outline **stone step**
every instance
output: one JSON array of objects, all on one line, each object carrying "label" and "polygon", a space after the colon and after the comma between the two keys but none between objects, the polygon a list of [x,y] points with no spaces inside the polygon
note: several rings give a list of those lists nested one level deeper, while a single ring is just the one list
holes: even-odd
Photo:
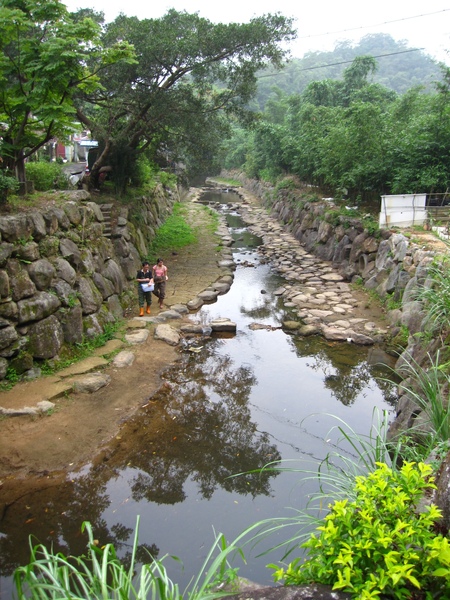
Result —
[{"label": "stone step", "polygon": [[112,210],[113,206],[112,204],[100,204],[99,206],[104,218],[103,225],[104,225],[103,230],[103,236],[110,238],[112,230],[111,217]]}]

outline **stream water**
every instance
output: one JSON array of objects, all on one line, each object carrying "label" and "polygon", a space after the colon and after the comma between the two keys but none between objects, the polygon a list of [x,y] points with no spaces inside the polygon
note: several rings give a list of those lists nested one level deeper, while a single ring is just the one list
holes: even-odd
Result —
[{"label": "stream water", "polygon": [[[165,561],[170,577],[183,588],[198,573],[217,533],[221,532],[231,541],[250,525],[264,519],[293,515],[295,510],[304,509],[312,493],[317,492],[317,481],[293,471],[249,473],[271,462],[284,461],[292,468],[317,470],[318,462],[339,445],[338,418],[362,435],[369,433],[374,409],[392,411],[390,387],[376,378],[384,374],[370,363],[369,349],[349,344],[327,342],[320,337],[296,338],[279,328],[283,320],[292,317],[273,292],[283,282],[267,264],[260,264],[256,248],[262,241],[249,233],[232,205],[238,198],[231,194],[216,194],[204,198],[225,215],[234,242],[235,280],[229,292],[191,317],[206,326],[214,317],[227,317],[237,323],[237,334],[187,342],[179,362],[167,373],[162,391],[126,425],[121,436],[130,440],[126,451],[113,452],[108,459],[70,475],[66,484],[19,500],[0,526],[0,599],[11,599],[11,576],[15,567],[28,561],[30,528],[38,540],[66,553],[80,554],[85,550],[86,536],[79,533],[83,519],[91,522],[96,536],[102,543],[113,541],[120,557],[126,557],[131,550],[137,515],[140,515],[139,542],[156,556],[175,555],[181,559],[184,569],[174,560]],[[271,585],[271,573],[265,565],[280,560],[281,550],[258,558],[259,553],[283,539],[280,533],[257,548],[246,548],[247,565],[236,560],[240,575],[263,584]],[[31,505],[35,521],[24,532],[23,525]]]}]

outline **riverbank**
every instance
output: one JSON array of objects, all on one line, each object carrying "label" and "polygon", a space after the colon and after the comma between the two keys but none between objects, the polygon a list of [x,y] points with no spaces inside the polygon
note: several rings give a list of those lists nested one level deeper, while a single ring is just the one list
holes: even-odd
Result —
[{"label": "riverbank", "polygon": [[[0,422],[0,444],[1,510],[6,510],[18,495],[23,495],[34,489],[56,485],[79,466],[94,461],[115,438],[120,439],[121,425],[140,409],[142,405],[152,401],[152,397],[164,384],[164,370],[179,359],[179,349],[153,337],[159,317],[159,310],[153,315],[140,319],[130,314],[118,336],[120,342],[129,331],[145,329],[149,334],[146,342],[130,348],[135,357],[133,364],[124,368],[119,368],[101,354],[109,349],[98,350],[101,366],[94,361],[92,369],[110,377],[109,384],[92,393],[82,392],[75,394],[66,389],[52,399],[56,406],[47,414],[3,418]],[[230,249],[219,245],[219,240],[211,229],[212,216],[195,202],[189,202],[189,221],[202,231],[200,242],[164,258],[169,270],[168,294],[166,300],[168,306],[184,304],[215,281],[224,271],[219,265],[220,259]],[[36,381],[19,384],[12,391],[0,393],[0,406],[19,407],[36,402],[38,397],[48,398],[48,386],[55,386],[55,379],[44,377]],[[385,326],[383,311],[363,292],[358,290],[353,309],[364,311],[365,321],[377,322],[380,328]],[[257,198],[246,193],[245,198],[246,210],[262,218],[263,213]],[[274,235],[282,237],[282,231],[277,221],[267,218]],[[176,328],[189,319],[183,314],[176,322]]]}]

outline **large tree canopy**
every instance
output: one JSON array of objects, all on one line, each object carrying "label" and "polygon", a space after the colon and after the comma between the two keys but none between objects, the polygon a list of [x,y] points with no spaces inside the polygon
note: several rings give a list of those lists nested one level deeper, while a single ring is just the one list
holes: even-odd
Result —
[{"label": "large tree canopy", "polygon": [[[154,158],[162,147],[168,149],[173,160],[186,160],[187,149],[197,148],[199,157],[212,156],[211,140],[217,132],[226,130],[223,115],[248,116],[247,103],[256,91],[256,72],[268,64],[280,66],[287,53],[281,45],[295,36],[291,19],[276,14],[258,17],[245,24],[215,24],[195,14],[170,10],[162,18],[143,20],[122,15],[106,27],[103,39],[104,47],[109,48],[124,40],[134,45],[137,61],[133,66],[120,64],[111,65],[100,74],[101,87],[94,90],[79,89],[75,99],[78,117],[100,142],[101,151],[93,167],[91,176],[94,184],[100,167],[108,163],[132,165],[138,153],[149,152]],[[129,173],[122,172],[122,181],[117,183],[123,188]]]},{"label": "large tree canopy", "polygon": [[[75,92],[92,93],[99,84],[98,75],[106,66],[119,59],[131,57],[131,47],[125,42],[113,45],[106,51],[99,45],[101,29],[99,25],[89,18],[72,19],[65,7],[59,0],[2,0],[0,6],[0,109],[2,166],[16,173],[21,181],[25,180],[24,161],[55,136],[64,136],[73,131],[73,124],[76,119],[73,98]],[[88,68],[88,63],[96,65],[94,70]]]}]

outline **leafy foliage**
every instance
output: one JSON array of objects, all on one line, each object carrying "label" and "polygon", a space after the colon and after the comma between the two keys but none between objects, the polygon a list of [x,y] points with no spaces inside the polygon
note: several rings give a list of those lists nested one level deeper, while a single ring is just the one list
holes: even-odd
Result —
[{"label": "leafy foliage", "polygon": [[236,127],[233,133],[233,139],[227,143],[224,161],[227,168],[244,169],[247,175],[275,182],[289,173],[298,177],[301,181],[318,186],[331,194],[343,196],[356,203],[363,203],[369,208],[372,200],[378,211],[379,196],[385,194],[428,192],[445,192],[450,174],[449,162],[446,158],[450,151],[450,69],[441,66],[440,80],[435,82],[435,92],[424,93],[423,88],[411,89],[402,98],[385,87],[371,80],[379,65],[371,56],[359,56],[345,69],[340,80],[327,79],[311,82],[301,94],[288,95],[279,88],[274,88],[263,113],[246,135]]},{"label": "leafy foliage", "polygon": [[[52,552],[42,544],[32,545],[30,539],[31,557],[29,564],[16,570],[14,578],[19,600],[42,598],[55,600],[63,598],[70,600],[88,599],[93,600],[118,599],[180,600],[183,596],[178,586],[169,577],[163,561],[169,558],[179,561],[176,557],[165,556],[160,560],[153,559],[149,552],[144,553],[149,562],[139,565],[142,555],[138,542],[139,516],[128,565],[122,564],[112,543],[101,545],[95,540],[90,522],[83,522],[82,532],[86,531],[88,535],[88,550],[85,555],[76,557]],[[184,595],[194,600],[214,600],[230,594],[220,590],[219,583],[223,584],[235,580],[237,570],[229,568],[228,559],[231,553],[243,554],[232,544],[228,544],[223,535],[219,534],[205,559],[200,572],[191,582],[188,590]]]},{"label": "leafy foliage", "polygon": [[[257,17],[245,24],[215,24],[197,15],[171,9],[160,19],[139,19],[122,15],[106,27],[102,42],[107,49],[125,38],[134,45],[138,59],[132,67],[117,63],[105,68],[100,77],[102,87],[79,94],[76,100],[77,116],[101,143],[99,155],[92,169],[93,178],[104,163],[116,164],[125,157],[131,164],[140,153],[146,152],[152,160],[161,164],[181,161],[191,172],[216,168],[215,155],[219,142],[228,131],[227,117],[231,114],[244,121],[248,114],[247,104],[256,91],[256,72],[268,64],[279,66],[286,53],[281,47],[281,43],[294,37],[291,20],[278,14]],[[118,186],[125,185],[128,173],[124,172]]]},{"label": "leafy foliage", "polygon": [[[20,181],[25,181],[24,161],[55,136],[63,139],[73,132],[75,115],[73,100],[76,90],[92,91],[98,84],[97,74],[103,64],[130,55],[128,43],[123,43],[105,52],[98,45],[100,26],[88,17],[74,21],[60,0],[27,0],[18,3],[14,0],[3,0],[0,7],[0,48],[2,52],[0,62],[0,121],[3,125],[2,138],[0,148],[4,167],[17,174]],[[97,57],[97,72],[88,68],[93,56]]]},{"label": "leafy foliage", "polygon": [[293,58],[282,71],[269,68],[260,73],[256,101],[259,110],[266,110],[268,101],[274,96],[274,86],[285,94],[302,94],[315,82],[331,81],[341,79],[345,68],[358,56],[372,56],[377,60],[378,66],[372,77],[373,83],[383,86],[399,94],[404,94],[412,87],[425,85],[430,91],[434,80],[440,78],[439,68],[434,60],[421,51],[412,51],[405,42],[397,41],[387,34],[377,33],[364,36],[357,44],[346,41],[339,42],[332,51],[324,52],[319,51],[306,53],[302,58]]},{"label": "leafy foliage", "polygon": [[424,302],[427,313],[427,318],[428,324],[434,332],[445,332],[450,329],[450,260],[446,257],[441,258],[429,266],[426,281],[418,287],[417,300]]},{"label": "leafy foliage", "polygon": [[441,514],[437,507],[430,505],[422,512],[417,512],[417,505],[424,493],[434,487],[430,465],[405,463],[399,471],[393,470],[383,463],[379,463],[377,469],[368,475],[355,478],[355,500],[339,500],[330,506],[330,512],[304,545],[308,552],[306,560],[302,563],[297,559],[285,569],[270,565],[275,569],[274,580],[282,580],[288,585],[315,582],[331,585],[336,589],[351,593],[354,598],[365,600],[379,598],[381,594],[387,597],[402,600],[411,598],[414,590],[421,590],[435,597],[447,595],[450,590],[450,547],[448,539],[435,532],[434,527]]},{"label": "leafy foliage", "polygon": [[33,181],[36,191],[45,191],[53,189],[67,189],[67,176],[65,176],[61,165],[57,163],[41,162],[28,162],[25,167],[27,179]]}]

